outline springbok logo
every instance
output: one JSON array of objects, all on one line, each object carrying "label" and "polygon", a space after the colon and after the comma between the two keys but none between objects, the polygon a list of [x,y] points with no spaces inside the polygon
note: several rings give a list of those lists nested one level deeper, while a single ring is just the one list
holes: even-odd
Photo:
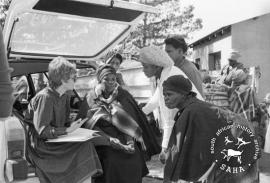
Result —
[{"label": "springbok logo", "polygon": [[242,139],[244,138],[237,138],[238,140],[237,144],[234,145],[238,145],[237,149],[239,149],[242,145],[246,145],[252,142],[247,142]]},{"label": "springbok logo", "polygon": [[225,159],[226,157],[227,161],[229,161],[231,157],[236,157],[238,162],[241,164],[242,164],[241,157],[241,156],[243,152],[244,151],[239,152],[241,151],[237,151],[232,149],[224,149],[220,152],[223,154],[224,154],[224,158],[222,159]]},{"label": "springbok logo", "polygon": [[232,143],[234,141],[229,140],[229,137],[227,136],[226,135],[225,139],[224,143],[225,141],[225,145],[229,144],[227,143]]},{"label": "springbok logo", "polygon": [[[216,161],[221,163],[220,169],[229,173],[240,173],[245,171],[257,160],[259,156],[260,150],[258,142],[253,133],[250,129],[244,126],[238,125],[229,125],[217,130],[215,137],[211,139],[211,147],[210,145],[211,154],[215,154],[215,157],[217,157]],[[241,134],[236,138],[233,137],[230,129],[234,127],[241,129]]]}]

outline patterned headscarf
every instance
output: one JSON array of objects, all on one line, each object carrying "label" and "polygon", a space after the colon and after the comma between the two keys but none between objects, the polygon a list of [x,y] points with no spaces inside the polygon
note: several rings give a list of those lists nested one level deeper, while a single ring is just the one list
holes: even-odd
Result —
[{"label": "patterned headscarf", "polygon": [[99,83],[101,82],[101,81],[104,77],[105,76],[109,74],[113,74],[116,75],[116,73],[115,69],[111,66],[107,64],[105,64],[101,66],[97,69],[97,74],[96,76]]}]

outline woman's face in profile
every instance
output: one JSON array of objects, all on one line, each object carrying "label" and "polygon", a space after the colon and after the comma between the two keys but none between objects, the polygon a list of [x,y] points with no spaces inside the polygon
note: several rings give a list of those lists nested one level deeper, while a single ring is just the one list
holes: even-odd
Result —
[{"label": "woman's face in profile", "polygon": [[109,64],[110,64],[117,72],[120,67],[121,62],[120,61],[118,58],[114,57],[110,62]]},{"label": "woman's face in profile", "polygon": [[67,91],[72,90],[74,89],[75,83],[77,79],[77,78],[76,74],[71,74],[68,80],[64,81],[63,79],[62,81],[62,85],[64,85],[64,87],[65,87]]},{"label": "woman's face in profile", "polygon": [[111,74],[107,74],[106,77],[105,75],[101,81],[101,83],[103,83],[105,87],[105,91],[110,92],[112,92],[115,88],[117,86],[116,77],[114,74],[110,73]]},{"label": "woman's face in profile", "polygon": [[163,93],[165,104],[169,109],[172,109],[183,106],[184,102],[185,104],[185,99],[186,99],[185,95],[182,94],[178,92],[168,90],[164,89],[163,92]]}]

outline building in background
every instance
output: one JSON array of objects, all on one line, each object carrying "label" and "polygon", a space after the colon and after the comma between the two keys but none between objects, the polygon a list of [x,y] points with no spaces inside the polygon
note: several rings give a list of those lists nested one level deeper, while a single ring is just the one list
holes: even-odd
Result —
[{"label": "building in background", "polygon": [[269,34],[270,26],[270,13],[262,15],[253,18],[222,27],[194,42],[190,46],[193,50],[193,60],[201,66],[199,68],[209,70],[209,72],[214,78],[220,71],[220,69],[228,63],[227,57],[231,49],[237,50],[241,53],[241,57],[238,61],[243,63],[247,67],[256,66],[260,68],[261,76],[259,80],[258,95],[259,99],[263,99],[266,93],[270,92],[270,32]]}]

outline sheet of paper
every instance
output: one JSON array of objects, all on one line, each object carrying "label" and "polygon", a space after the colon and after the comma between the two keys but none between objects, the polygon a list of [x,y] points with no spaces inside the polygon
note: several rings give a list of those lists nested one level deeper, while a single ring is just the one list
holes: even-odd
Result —
[{"label": "sheet of paper", "polygon": [[59,137],[55,139],[50,139],[46,141],[49,142],[55,142],[53,143],[60,142],[80,142],[90,140],[88,139],[102,138],[98,131],[91,130],[82,128],[79,128],[73,132],[66,135],[59,136]]}]

